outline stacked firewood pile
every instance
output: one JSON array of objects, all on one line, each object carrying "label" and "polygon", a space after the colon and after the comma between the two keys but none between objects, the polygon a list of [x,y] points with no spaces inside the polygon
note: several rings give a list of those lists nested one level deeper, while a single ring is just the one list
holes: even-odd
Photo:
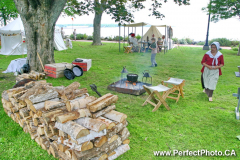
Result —
[{"label": "stacked firewood pile", "polygon": [[34,140],[45,150],[56,158],[64,159],[68,160],[72,159],[77,160],[84,160],[91,159],[95,160],[102,159],[114,159],[129,150],[129,140],[128,138],[130,134],[126,127],[128,124],[126,120],[127,115],[114,110],[118,97],[109,93],[97,99],[97,98],[88,95],[86,88],[79,89],[80,85],[78,82],[74,82],[66,87],[63,86],[55,87],[43,80],[39,81],[33,81],[28,83],[24,86],[7,90],[2,93],[2,100],[4,111],[16,122],[23,128],[24,132],[29,133]]},{"label": "stacked firewood pile", "polygon": [[34,71],[29,72],[31,73],[24,73],[22,74],[17,76],[16,78],[16,82],[20,81],[24,79],[28,79],[39,80],[45,79],[45,73],[41,73]]}]

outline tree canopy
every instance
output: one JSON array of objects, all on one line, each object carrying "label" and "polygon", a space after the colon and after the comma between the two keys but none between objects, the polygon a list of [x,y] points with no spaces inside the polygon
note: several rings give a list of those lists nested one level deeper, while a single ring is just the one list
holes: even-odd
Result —
[{"label": "tree canopy", "polygon": [[1,23],[4,23],[2,24],[7,25],[7,21],[11,19],[12,18],[16,18],[18,15],[18,13],[13,0],[1,0],[0,7],[0,19]]},{"label": "tree canopy", "polygon": [[211,15],[212,13],[211,21],[215,21],[216,22],[221,19],[226,19],[231,18],[237,16],[240,18],[240,0],[211,0],[211,1],[206,8],[203,8],[203,10],[208,11]]}]

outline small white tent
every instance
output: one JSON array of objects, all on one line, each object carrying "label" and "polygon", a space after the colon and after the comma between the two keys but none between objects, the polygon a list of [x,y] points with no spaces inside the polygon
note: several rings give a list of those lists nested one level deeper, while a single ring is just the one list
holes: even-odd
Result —
[{"label": "small white tent", "polygon": [[141,41],[141,40],[144,41],[144,40],[147,41],[147,36],[149,41],[150,39],[151,41],[151,39],[154,34],[154,37],[156,40],[157,41],[159,37],[162,38],[162,35],[157,28],[157,27],[152,25],[144,35],[142,39],[138,40]]},{"label": "small white tent", "polygon": [[[1,43],[2,48],[1,49],[0,54],[5,55],[18,55],[27,54],[27,47],[26,43],[24,43],[22,38],[25,37],[24,27],[22,22],[21,19],[22,18],[17,18],[17,19],[13,21],[6,26],[0,29],[1,39]],[[54,45],[55,49],[60,50],[60,51],[66,49],[67,49],[61,36],[61,33],[59,28],[57,27],[55,28],[54,39]]]}]

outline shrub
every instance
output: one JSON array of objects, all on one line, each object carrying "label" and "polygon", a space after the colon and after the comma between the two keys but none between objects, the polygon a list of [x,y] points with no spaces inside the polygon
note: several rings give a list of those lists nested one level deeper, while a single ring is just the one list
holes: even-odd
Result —
[{"label": "shrub", "polygon": [[83,36],[83,39],[87,39],[88,37],[89,36],[85,33]]},{"label": "shrub", "polygon": [[182,44],[188,44],[186,40],[187,39],[179,39],[179,43]]},{"label": "shrub", "polygon": [[193,42],[193,40],[189,38],[187,38],[185,39],[188,44],[192,44]]},{"label": "shrub", "polygon": [[172,39],[174,43],[174,44],[178,44],[179,42],[178,38],[172,38]]},{"label": "shrub", "polygon": [[[119,41],[119,36],[116,36],[112,39],[118,41]],[[123,38],[124,37],[120,36],[120,40],[123,40]]]},{"label": "shrub", "polygon": [[220,46],[231,46],[231,41],[229,39],[225,38],[217,38],[213,39],[209,41],[209,45],[211,45],[214,41],[215,43],[215,41],[220,43]]},{"label": "shrub", "polygon": [[128,41],[128,36],[125,36],[125,41]]},{"label": "shrub", "polygon": [[89,36],[88,35],[87,40],[93,40],[93,36]]},{"label": "shrub", "polygon": [[113,39],[114,38],[110,37],[109,36],[108,41],[112,41]]},{"label": "shrub", "polygon": [[82,40],[83,38],[83,34],[77,34],[76,39],[78,40]]},{"label": "shrub", "polygon": [[238,48],[237,47],[233,47],[232,50],[234,51],[238,51]]},{"label": "shrub", "polygon": [[137,40],[141,39],[141,36],[139,34],[136,36]]},{"label": "shrub", "polygon": [[71,40],[75,39],[74,38],[73,34],[71,34],[70,37]]},{"label": "shrub", "polygon": [[237,46],[239,43],[239,41],[233,40],[235,41],[231,41],[231,45],[233,46]]},{"label": "shrub", "polygon": [[206,43],[203,41],[201,41],[196,44],[198,45],[204,45]]}]

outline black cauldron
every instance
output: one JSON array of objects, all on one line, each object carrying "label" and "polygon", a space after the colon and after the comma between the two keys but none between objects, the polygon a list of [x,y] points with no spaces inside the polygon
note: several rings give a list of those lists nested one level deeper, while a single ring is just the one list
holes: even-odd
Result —
[{"label": "black cauldron", "polygon": [[139,75],[130,73],[128,74],[127,75],[127,80],[131,82],[137,82],[138,78],[138,76]]}]

